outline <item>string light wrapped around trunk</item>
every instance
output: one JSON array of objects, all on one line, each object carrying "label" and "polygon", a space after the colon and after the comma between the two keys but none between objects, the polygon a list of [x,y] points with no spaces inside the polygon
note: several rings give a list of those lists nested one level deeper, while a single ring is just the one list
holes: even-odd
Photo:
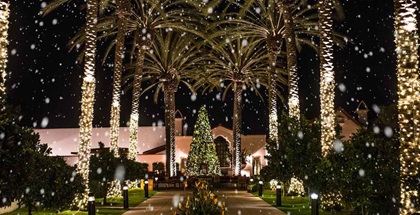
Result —
[{"label": "string light wrapped around trunk", "polygon": [[80,209],[84,209],[87,205],[88,201],[89,187],[89,165],[92,129],[93,114],[95,98],[95,80],[94,73],[95,75],[96,43],[96,28],[98,12],[98,0],[87,0],[86,27],[85,29],[86,33],[86,44],[84,64],[84,76],[82,86],[81,113],[79,125],[80,127],[80,139],[78,153],[78,158],[77,171],[82,177],[84,187],[84,191],[82,195],[76,197],[73,203]]},{"label": "string light wrapped around trunk", "polygon": [[420,88],[419,84],[418,57],[418,38],[417,19],[416,14],[418,10],[415,0],[394,0],[395,14],[395,37],[397,60],[398,96],[398,118],[400,129],[400,175],[401,203],[400,214],[404,215],[418,212],[419,205],[415,205],[419,197],[417,184],[409,183],[419,174],[420,154],[419,144],[420,102],[420,98],[419,94]]},{"label": "string light wrapped around trunk", "polygon": [[332,147],[336,134],[335,133],[335,114],[334,110],[335,84],[334,77],[333,54],[333,44],[334,46],[333,38],[332,1],[330,0],[320,0],[318,4],[319,4],[320,38],[320,77],[321,81],[320,85],[321,121],[321,138],[322,152],[323,156],[326,156],[328,152]]},{"label": "string light wrapped around trunk", "polygon": [[5,92],[6,67],[7,66],[8,58],[8,50],[7,48],[9,44],[8,37],[9,19],[10,13],[9,6],[9,2],[4,0],[0,2],[0,92],[0,99],[3,99],[3,96]]}]

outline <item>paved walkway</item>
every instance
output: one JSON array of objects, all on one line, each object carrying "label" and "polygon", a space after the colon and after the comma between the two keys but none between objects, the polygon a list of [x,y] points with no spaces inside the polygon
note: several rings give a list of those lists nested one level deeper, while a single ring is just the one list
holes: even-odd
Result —
[{"label": "paved walkway", "polygon": [[[273,207],[261,199],[245,191],[216,191],[218,196],[224,198],[227,207],[227,211],[226,215],[285,215],[285,213]],[[184,200],[188,194],[188,192],[182,191],[160,191],[151,198],[145,201],[139,205],[135,207],[124,213],[124,215],[138,214],[159,215],[173,215],[173,209],[178,206],[179,202]]]}]

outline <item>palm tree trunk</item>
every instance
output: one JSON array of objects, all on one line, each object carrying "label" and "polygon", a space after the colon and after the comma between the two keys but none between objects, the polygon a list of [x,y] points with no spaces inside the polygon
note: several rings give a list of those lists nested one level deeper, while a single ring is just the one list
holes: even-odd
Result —
[{"label": "palm tree trunk", "polygon": [[417,92],[420,92],[418,66],[418,40],[417,17],[418,9],[415,0],[394,0],[395,14],[395,37],[397,60],[398,94],[398,117],[400,129],[400,171],[401,205],[400,214],[404,215],[418,212],[419,205],[415,205],[416,203],[410,200],[419,198],[417,187],[410,183],[410,179],[419,172],[419,166],[420,152],[419,148],[420,126],[420,99]]},{"label": "palm tree trunk", "polygon": [[88,185],[89,183],[89,164],[92,128],[95,89],[95,79],[94,75],[95,73],[96,39],[96,28],[98,12],[98,0],[87,0],[86,27],[86,43],[84,69],[84,75],[82,87],[81,109],[80,124],[80,139],[78,153],[77,173],[81,174],[84,186],[84,192],[80,198],[77,196],[74,202],[78,208],[83,209],[87,204],[89,189]]},{"label": "palm tree trunk", "polygon": [[175,151],[175,89],[171,87],[169,82],[164,82],[164,94],[165,116],[165,121],[166,143],[166,174],[171,177],[176,175]]},{"label": "palm tree trunk", "polygon": [[130,126],[129,130],[130,136],[129,154],[128,158],[132,160],[136,160],[137,156],[138,134],[139,107],[139,102],[141,90],[142,73],[144,62],[145,53],[145,49],[139,46],[138,51],[135,71],[133,84],[132,101],[132,106],[130,118]]},{"label": "palm tree trunk", "polygon": [[333,55],[333,28],[332,11],[333,5],[332,0],[319,0],[318,4],[319,10],[320,39],[320,92],[321,114],[320,116],[321,120],[321,136],[322,154],[325,156],[331,148],[336,135],[335,132],[335,114],[334,110],[335,86],[334,76]]},{"label": "palm tree trunk", "polygon": [[276,68],[277,54],[272,51],[268,50],[269,54],[269,81],[268,94],[269,100],[268,98],[269,116],[269,141],[276,142],[278,145],[278,122],[277,101],[277,94],[276,81],[277,77]]},{"label": "palm tree trunk", "polygon": [[300,114],[298,85],[297,62],[296,36],[294,30],[294,24],[292,15],[290,11],[290,7],[284,4],[281,4],[282,13],[284,18],[285,34],[286,40],[287,58],[288,82],[289,92],[288,99],[289,111],[289,115],[295,117],[299,119]]},{"label": "palm tree trunk", "polygon": [[8,33],[9,17],[10,13],[9,8],[9,1],[7,0],[3,0],[1,1],[0,2],[0,53],[0,101],[4,99],[5,97],[5,88],[6,70],[8,55],[7,47],[9,43],[8,38],[7,40]]},{"label": "palm tree trunk", "polygon": [[234,100],[233,121],[233,137],[235,157],[234,175],[238,176],[240,175],[241,165],[241,138],[242,116],[242,101],[243,83],[241,82],[235,82],[234,85]]},{"label": "palm tree trunk", "polygon": [[[333,5],[332,0],[319,0],[318,3],[319,15],[320,37],[320,92],[321,114],[320,116],[321,120],[321,139],[322,155],[326,156],[332,147],[336,135],[335,130],[335,113],[334,109],[335,87],[334,75],[333,56],[333,26],[332,13]],[[337,192],[330,192],[321,194],[322,206],[326,208],[332,208],[341,204],[341,194]]]},{"label": "palm tree trunk", "polygon": [[123,68],[124,47],[125,39],[126,20],[123,16],[124,12],[126,12],[122,1],[126,0],[116,0],[117,7],[117,11],[120,15],[117,23],[118,29],[116,40],[115,53],[114,64],[113,87],[112,101],[111,106],[110,129],[110,150],[114,152],[114,156],[117,157],[118,155],[118,139],[119,135],[120,115],[120,108],[121,86],[121,76]]}]

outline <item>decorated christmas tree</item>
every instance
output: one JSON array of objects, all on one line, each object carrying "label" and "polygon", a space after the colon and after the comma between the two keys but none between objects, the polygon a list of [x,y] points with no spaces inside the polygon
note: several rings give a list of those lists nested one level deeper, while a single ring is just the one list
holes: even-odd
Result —
[{"label": "decorated christmas tree", "polygon": [[187,162],[187,167],[186,174],[189,176],[217,175],[221,175],[219,160],[216,152],[216,148],[214,143],[210,125],[207,112],[205,108],[201,107],[198,113],[197,121],[194,127],[194,131]]}]

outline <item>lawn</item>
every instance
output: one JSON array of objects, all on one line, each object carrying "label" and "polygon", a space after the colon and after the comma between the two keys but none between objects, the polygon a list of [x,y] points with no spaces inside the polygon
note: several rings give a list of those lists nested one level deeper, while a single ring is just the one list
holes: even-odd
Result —
[{"label": "lawn", "polygon": [[[102,206],[102,198],[98,198],[95,200],[97,213],[95,214],[102,215],[120,215],[127,211],[123,209],[123,197],[119,198],[107,199],[108,206]],[[129,190],[129,207],[133,207],[138,205],[146,199],[144,196],[144,191],[137,188]],[[41,208],[37,211],[33,211],[32,214],[35,215],[46,215],[57,214],[54,209],[43,209]],[[86,215],[89,214],[85,211],[71,211],[67,210],[59,213],[58,214],[62,215]],[[7,215],[24,215],[28,213],[26,208],[22,208],[14,211],[10,213],[7,213]],[[157,191],[149,191],[149,197],[153,196]]]},{"label": "lawn", "polygon": [[[310,203],[308,197],[307,197],[285,196],[287,197],[282,197],[282,206],[278,207],[279,209],[289,215],[307,215],[311,214]],[[264,190],[263,195],[261,198],[265,201],[274,206],[275,206],[276,197],[275,195],[275,191],[268,190]],[[332,214],[341,215],[345,215],[348,213],[342,212],[336,212],[334,213],[320,210],[320,215],[328,215]],[[258,192],[254,192],[253,195],[258,196]]]}]

